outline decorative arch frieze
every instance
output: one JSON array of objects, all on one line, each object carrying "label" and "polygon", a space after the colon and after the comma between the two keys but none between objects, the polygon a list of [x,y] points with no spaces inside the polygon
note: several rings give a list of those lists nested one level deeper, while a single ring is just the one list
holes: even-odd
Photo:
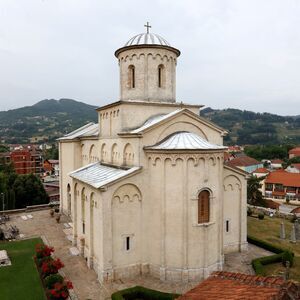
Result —
[{"label": "decorative arch frieze", "polygon": [[203,163],[205,170],[205,172],[208,173],[209,166],[215,166],[217,162],[217,157],[213,154],[199,154],[193,153],[189,154],[173,153],[151,153],[149,154],[148,155],[148,159],[150,163],[154,166],[156,166],[158,160],[162,162],[163,162],[167,159],[171,159],[171,163],[174,167],[177,163],[177,159],[178,161],[179,159],[183,161],[193,160],[194,166],[194,168],[198,166],[200,162],[204,162]]},{"label": "decorative arch frieze", "polygon": [[154,60],[158,58],[159,59],[169,61],[171,60],[175,62],[176,64],[176,58],[171,55],[163,54],[153,52],[149,52],[147,53],[138,53],[126,54],[123,56],[119,57],[119,61],[120,63],[124,62],[125,63],[128,61],[132,61],[133,59],[140,60],[140,59],[146,57],[144,56],[151,57],[154,59]]},{"label": "decorative arch frieze", "polygon": [[223,184],[224,191],[233,190],[241,190],[242,186],[241,180],[236,176],[232,174],[228,175],[229,176],[224,177]]},{"label": "decorative arch frieze", "polygon": [[121,203],[140,202],[142,201],[142,194],[140,190],[136,185],[132,184],[125,184],[121,186],[120,186],[114,193],[112,198],[113,204]]}]

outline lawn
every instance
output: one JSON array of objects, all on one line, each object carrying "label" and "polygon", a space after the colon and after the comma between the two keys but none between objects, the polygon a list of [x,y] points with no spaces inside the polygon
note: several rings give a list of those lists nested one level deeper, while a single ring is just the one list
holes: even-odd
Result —
[{"label": "lawn", "polygon": [[12,242],[0,242],[0,250],[7,250],[9,256],[13,265],[0,268],[0,296],[1,300],[22,300],[26,299],[35,300],[44,300],[46,299],[40,278],[33,259],[35,251],[35,245],[43,241],[38,238]]},{"label": "lawn", "polygon": [[[294,266],[290,270],[290,278],[295,280],[300,281],[300,243],[299,241],[295,244],[289,242],[290,232],[291,232],[292,224],[290,221],[279,218],[271,218],[265,216],[264,220],[260,220],[252,217],[248,217],[248,234],[255,237],[286,249],[289,249],[295,253]],[[264,267],[268,275],[278,275],[284,273],[284,267],[279,263],[274,263],[276,264],[271,264]],[[280,222],[284,222],[286,231],[286,240],[281,240],[279,236],[280,230]]]}]

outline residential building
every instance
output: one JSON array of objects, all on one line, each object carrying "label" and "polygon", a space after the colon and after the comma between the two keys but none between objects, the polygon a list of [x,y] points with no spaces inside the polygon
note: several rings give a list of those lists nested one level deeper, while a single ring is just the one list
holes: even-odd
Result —
[{"label": "residential building", "polygon": [[300,173],[300,163],[294,163],[292,164],[285,169],[287,172],[294,173]]},{"label": "residential building", "polygon": [[281,169],[282,167],[282,163],[284,162],[280,159],[273,159],[272,161],[271,159],[270,167],[273,169]]},{"label": "residential building", "polygon": [[14,150],[8,153],[0,153],[0,157],[1,159],[0,163],[3,164],[7,164],[12,163],[17,174],[28,174],[32,173],[37,175],[41,175],[42,173],[42,167],[43,167],[42,163],[43,159],[42,156],[42,152],[38,151],[34,149],[33,150],[25,149],[20,149],[18,150]]},{"label": "residential building", "polygon": [[296,147],[290,150],[289,151],[289,159],[296,157],[300,157],[300,147]]},{"label": "residential building", "polygon": [[269,173],[263,183],[263,187],[262,189],[265,195],[265,197],[269,198],[287,200],[285,199],[292,200],[300,200],[300,173],[291,173],[284,170],[278,170]]},{"label": "residential building", "polygon": [[270,172],[269,170],[263,167],[261,168],[259,168],[253,171],[252,174],[255,176],[259,178],[262,177],[266,177]]},{"label": "residential building", "polygon": [[250,157],[246,155],[240,155],[226,162],[228,163],[225,163],[229,166],[238,168],[248,173],[251,173],[257,169],[263,167],[263,163],[260,162],[255,159]]},{"label": "residential building", "polygon": [[43,163],[43,167],[44,171],[50,175],[59,176],[59,160],[49,159],[45,159]]}]

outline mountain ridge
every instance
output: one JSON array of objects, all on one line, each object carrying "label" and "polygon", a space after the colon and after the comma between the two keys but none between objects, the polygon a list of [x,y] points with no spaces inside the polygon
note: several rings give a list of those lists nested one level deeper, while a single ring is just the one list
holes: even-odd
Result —
[{"label": "mountain ridge", "polygon": [[47,142],[54,142],[55,139],[91,121],[97,122],[97,117],[96,106],[91,105],[71,99],[63,98],[58,100],[52,99],[45,99],[38,102],[31,106],[27,106],[6,111],[0,111],[0,129],[1,143],[24,143]]},{"label": "mountain ridge", "polygon": [[[5,111],[0,111],[0,142],[8,144],[13,143],[35,143],[48,142],[53,143],[57,138],[82,126],[90,122],[97,122],[98,120],[96,109],[98,107],[88,104],[73,99],[63,98],[58,100],[54,99],[44,99],[32,105]],[[260,113],[244,110],[230,108],[224,109],[215,109],[207,107],[200,111],[201,116],[213,122],[230,132],[224,139],[225,144],[239,144],[243,145],[248,144],[252,145],[259,144],[276,144],[281,143],[300,144],[300,115],[292,116],[282,116],[265,112]]]}]

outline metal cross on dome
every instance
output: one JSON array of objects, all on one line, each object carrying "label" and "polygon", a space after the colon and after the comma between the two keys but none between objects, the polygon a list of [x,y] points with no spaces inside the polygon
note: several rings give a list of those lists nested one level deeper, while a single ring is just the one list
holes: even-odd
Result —
[{"label": "metal cross on dome", "polygon": [[149,29],[153,26],[150,26],[149,22],[148,22],[143,26],[147,28],[146,31],[147,29],[147,35],[149,33]]}]

